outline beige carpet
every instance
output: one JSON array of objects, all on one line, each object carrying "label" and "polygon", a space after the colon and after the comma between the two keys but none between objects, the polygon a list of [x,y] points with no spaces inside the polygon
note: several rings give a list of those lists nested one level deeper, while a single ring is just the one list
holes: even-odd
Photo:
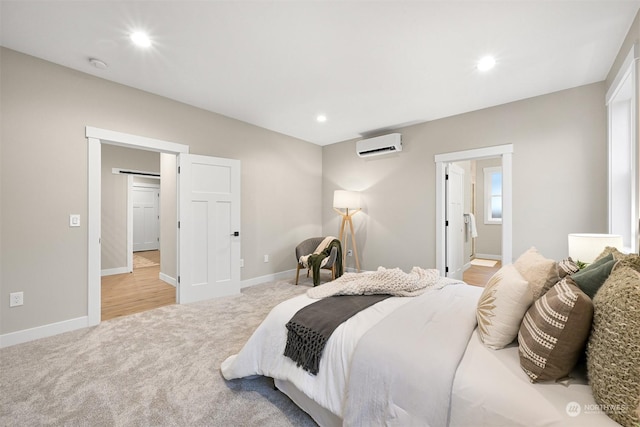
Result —
[{"label": "beige carpet", "polygon": [[11,347],[0,349],[0,426],[64,425],[75,426],[314,426],[314,421],[281,393],[273,389],[273,382],[265,377],[225,381],[219,373],[220,363],[230,355],[239,351],[256,327],[277,303],[306,291],[312,283],[305,277],[299,286],[292,285],[293,281],[268,283],[247,288],[240,295],[187,305],[174,305],[104,322],[97,326]]}]

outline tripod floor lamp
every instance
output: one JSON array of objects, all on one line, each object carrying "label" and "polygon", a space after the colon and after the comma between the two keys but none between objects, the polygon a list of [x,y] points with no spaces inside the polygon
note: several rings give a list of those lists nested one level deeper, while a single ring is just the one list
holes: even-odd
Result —
[{"label": "tripod floor lamp", "polygon": [[[356,243],[355,238],[355,234],[352,220],[352,216],[361,210],[360,205],[360,193],[358,192],[341,190],[335,190],[334,195],[333,206],[335,211],[342,216],[339,235],[339,239],[343,245],[343,265],[346,265],[346,256],[347,252],[346,247],[346,237],[343,242],[345,228],[348,223],[349,226],[351,237],[352,246],[355,258],[357,271],[360,272],[360,267]],[[345,209],[344,213],[341,209]]]}]

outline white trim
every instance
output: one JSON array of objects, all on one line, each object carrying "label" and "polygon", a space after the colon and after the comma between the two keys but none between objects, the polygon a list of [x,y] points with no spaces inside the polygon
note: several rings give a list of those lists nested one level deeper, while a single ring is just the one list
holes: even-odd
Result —
[{"label": "white trim", "polygon": [[101,282],[100,278],[101,266],[101,144],[99,139],[92,138],[88,138],[88,213],[87,217],[88,241],[88,306],[87,310],[88,316],[88,326],[94,326],[99,324],[101,319]]},{"label": "white trim", "polygon": [[133,196],[132,191],[133,193],[134,180],[132,175],[127,175],[127,230],[127,250],[126,254],[127,258],[127,267],[133,272],[133,199],[132,201]]},{"label": "white trim", "polygon": [[133,270],[128,267],[115,267],[117,268],[103,269],[101,271],[101,276],[107,276],[120,274],[131,273],[132,271]]},{"label": "white trim", "polygon": [[445,250],[446,246],[445,227],[445,179],[446,163],[468,160],[474,160],[495,157],[501,157],[503,174],[503,208],[502,231],[502,257],[505,263],[510,263],[512,259],[513,244],[512,239],[512,179],[512,165],[513,143],[504,145],[481,148],[434,155],[436,164],[436,267],[444,276],[446,264]]},{"label": "white trim", "polygon": [[634,43],[619,70],[607,92],[605,97],[606,105],[609,105],[616,96],[623,86],[622,84],[633,70],[632,65],[640,58],[639,47],[638,43]]},{"label": "white trim", "polygon": [[[614,114],[612,103],[628,101],[629,105],[628,118],[629,122],[630,142],[629,168],[631,178],[629,200],[631,211],[629,228],[632,236],[624,236],[630,239],[629,252],[637,252],[639,248],[639,241],[640,233],[638,221],[640,216],[640,208],[637,193],[640,186],[638,174],[638,120],[637,113],[639,108],[637,92],[638,88],[637,64],[640,56],[640,45],[636,42],[631,48],[607,92],[606,97],[608,128],[607,142],[608,158],[608,232],[616,234],[614,229],[613,206],[613,191],[614,181],[612,176],[614,168],[613,162],[612,143],[614,136],[614,118],[618,116]],[[628,95],[620,93],[628,80],[632,86]]]},{"label": "white trim", "polygon": [[85,132],[87,138],[93,138],[109,144],[129,148],[143,149],[149,151],[171,153],[176,154],[189,152],[189,146],[177,143],[151,138],[135,135],[87,126]]},{"label": "white trim", "polygon": [[0,348],[3,348],[31,341],[52,336],[59,334],[84,328],[89,326],[88,316],[76,318],[41,326],[0,335]]},{"label": "white trim", "polygon": [[177,286],[177,283],[176,279],[164,273],[160,272],[159,275],[159,279],[166,283],[175,287]]},{"label": "white trim", "polygon": [[278,280],[283,280],[291,278],[295,275],[296,270],[292,269],[277,273],[261,276],[250,279],[244,280],[240,282],[240,289],[247,287],[253,286],[259,284],[273,281]]},{"label": "white trim", "polygon": [[101,144],[104,143],[123,147],[174,154],[189,153],[189,146],[180,144],[87,126],[85,130],[88,146],[88,163],[87,167],[88,179],[88,292],[88,326],[94,326],[99,324],[101,319],[101,268],[100,264],[101,252],[100,244],[101,222]]},{"label": "white trim", "polygon": [[513,144],[506,144],[504,145],[494,146],[447,153],[439,154],[434,156],[436,163],[447,163],[468,160],[476,160],[494,157],[499,157],[507,153],[513,153]]}]

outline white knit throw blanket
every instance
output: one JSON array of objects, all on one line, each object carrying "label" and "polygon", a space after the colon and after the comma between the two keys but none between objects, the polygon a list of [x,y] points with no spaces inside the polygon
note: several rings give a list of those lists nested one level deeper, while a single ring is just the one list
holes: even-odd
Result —
[{"label": "white knit throw blanket", "polygon": [[380,266],[376,272],[352,273],[346,273],[334,281],[309,289],[306,294],[311,298],[317,299],[337,295],[361,295],[388,294],[401,297],[412,296],[417,296],[423,293],[428,289],[440,289],[449,282],[440,280],[440,275],[438,269],[430,269],[426,270],[419,267],[413,267],[410,273],[404,273],[400,268],[387,269]]}]

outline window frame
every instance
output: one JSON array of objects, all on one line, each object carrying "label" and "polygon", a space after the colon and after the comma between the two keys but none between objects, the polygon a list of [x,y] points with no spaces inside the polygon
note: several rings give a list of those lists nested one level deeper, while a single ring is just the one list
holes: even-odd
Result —
[{"label": "window frame", "polygon": [[[484,186],[484,224],[489,225],[502,225],[503,205],[503,190],[501,185],[500,194],[494,194],[492,188],[492,176],[495,174],[500,174],[502,183],[502,166],[497,166],[495,167],[487,167],[483,168]],[[492,209],[492,202],[494,198],[499,198],[501,207],[500,212],[502,217],[494,219]]]}]

